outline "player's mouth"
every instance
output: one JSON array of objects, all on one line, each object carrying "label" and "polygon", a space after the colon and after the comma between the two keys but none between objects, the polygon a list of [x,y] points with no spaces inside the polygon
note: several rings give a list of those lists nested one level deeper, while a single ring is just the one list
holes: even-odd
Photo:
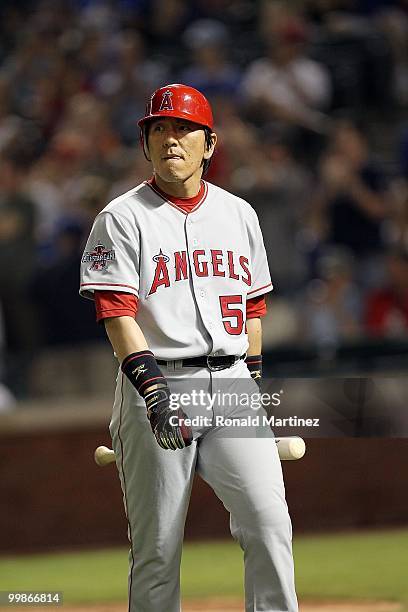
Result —
[{"label": "player's mouth", "polygon": [[163,159],[166,160],[172,159],[179,160],[183,159],[182,156],[174,154],[170,154],[165,156],[164,155]]}]

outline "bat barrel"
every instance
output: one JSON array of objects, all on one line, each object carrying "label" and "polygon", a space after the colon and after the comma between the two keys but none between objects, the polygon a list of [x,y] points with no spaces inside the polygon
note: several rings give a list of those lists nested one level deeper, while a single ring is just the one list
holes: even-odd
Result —
[{"label": "bat barrel", "polygon": [[102,466],[115,462],[115,454],[113,450],[105,446],[98,446],[94,453],[94,458],[97,465]]}]

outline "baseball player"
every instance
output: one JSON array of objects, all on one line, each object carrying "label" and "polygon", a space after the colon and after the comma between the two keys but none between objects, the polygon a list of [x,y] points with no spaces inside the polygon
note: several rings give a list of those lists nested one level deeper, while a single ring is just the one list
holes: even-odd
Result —
[{"label": "baseball player", "polygon": [[[108,204],[96,218],[82,258],[80,294],[94,299],[98,321],[102,321],[120,364],[110,431],[122,488],[130,541],[129,612],[180,612],[180,565],[184,525],[195,471],[210,485],[230,513],[231,532],[244,551],[246,611],[297,611],[291,543],[291,524],[287,508],[280,462],[272,434],[244,438],[226,434],[225,427],[213,424],[220,408],[213,404],[210,420],[195,428],[184,407],[172,411],[171,394],[184,383],[197,381],[209,394],[226,387],[233,389],[243,380],[254,390],[261,374],[261,318],[266,310],[264,295],[272,288],[263,241],[256,213],[247,202],[203,180],[216,144],[211,106],[197,89],[174,83],[155,90],[139,123],[143,150],[153,169],[153,177]],[[239,415],[237,405],[229,413]]]}]

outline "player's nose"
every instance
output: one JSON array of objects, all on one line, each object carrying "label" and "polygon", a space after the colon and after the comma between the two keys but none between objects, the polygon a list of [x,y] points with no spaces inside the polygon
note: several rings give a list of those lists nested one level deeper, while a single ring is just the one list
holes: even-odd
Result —
[{"label": "player's nose", "polygon": [[169,141],[173,142],[178,140],[178,125],[176,121],[171,118],[167,118],[164,122],[162,134],[163,136],[163,142],[164,144]]},{"label": "player's nose", "polygon": [[163,147],[167,147],[171,144],[178,142],[177,137],[177,131],[171,126],[167,126],[163,134]]}]

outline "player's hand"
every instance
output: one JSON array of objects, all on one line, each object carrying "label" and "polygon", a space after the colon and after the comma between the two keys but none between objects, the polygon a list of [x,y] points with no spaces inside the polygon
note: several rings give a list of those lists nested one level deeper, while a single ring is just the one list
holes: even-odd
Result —
[{"label": "player's hand", "polygon": [[164,449],[168,449],[175,450],[184,448],[192,444],[193,438],[191,427],[184,424],[184,419],[188,417],[181,408],[174,410],[170,408],[170,392],[169,387],[165,386],[147,392],[144,397],[147,409],[147,415],[154,435],[159,445]]}]

